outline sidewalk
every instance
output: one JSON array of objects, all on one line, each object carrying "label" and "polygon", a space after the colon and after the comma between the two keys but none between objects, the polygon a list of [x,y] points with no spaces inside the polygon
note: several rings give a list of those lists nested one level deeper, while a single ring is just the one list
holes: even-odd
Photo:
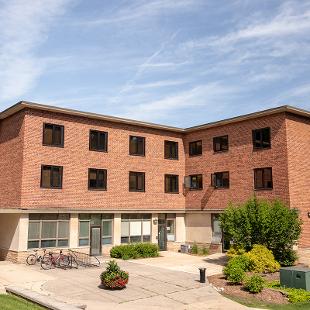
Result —
[{"label": "sidewalk", "polygon": [[[146,259],[131,261],[120,261],[119,264],[121,268],[129,272],[129,282],[126,289],[113,291],[100,288],[99,274],[105,269],[105,264],[99,268],[83,268],[68,270],[55,269],[46,271],[41,270],[39,266],[30,266],[14,264],[7,262],[0,262],[0,285],[16,285],[31,289],[42,294],[49,295],[57,300],[73,304],[86,304],[88,310],[117,309],[195,309],[242,310],[249,309],[222,296],[208,284],[199,283],[199,278],[196,268],[200,263],[211,264],[210,261],[201,261],[201,257],[191,257],[176,255],[166,252],[165,256],[153,259]],[[209,264],[209,270],[215,272],[218,267],[213,269]],[[148,261],[158,266],[147,265]],[[184,268],[187,272],[176,270]],[[172,266],[174,258],[174,266]]]}]

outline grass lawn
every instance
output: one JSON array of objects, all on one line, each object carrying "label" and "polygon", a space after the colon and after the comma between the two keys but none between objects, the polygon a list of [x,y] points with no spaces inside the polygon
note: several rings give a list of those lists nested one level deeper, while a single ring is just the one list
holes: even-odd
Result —
[{"label": "grass lawn", "polygon": [[13,295],[0,294],[0,309],[3,310],[41,310],[45,309],[24,299],[17,297]]},{"label": "grass lawn", "polygon": [[260,308],[264,309],[279,310],[305,310],[309,310],[310,308],[310,302],[303,303],[299,303],[283,305],[279,305],[271,304],[266,302],[260,301],[254,298],[248,298],[246,299],[238,297],[231,296],[224,294],[222,294],[226,297],[239,303],[249,307]]}]

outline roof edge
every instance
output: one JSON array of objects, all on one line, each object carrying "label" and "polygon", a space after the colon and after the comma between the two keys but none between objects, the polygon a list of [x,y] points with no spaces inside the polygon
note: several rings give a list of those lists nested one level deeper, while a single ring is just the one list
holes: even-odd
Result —
[{"label": "roof edge", "polygon": [[111,116],[88,112],[79,111],[73,109],[63,108],[47,105],[26,101],[21,101],[19,102],[0,113],[0,120],[8,117],[26,108],[63,114],[106,121],[148,128],[169,131],[177,133],[189,133],[205,129],[243,121],[284,112],[287,112],[310,118],[310,111],[298,108],[288,105],[281,106],[261,111],[251,113],[230,118],[187,128],[180,128],[135,120]]},{"label": "roof edge", "polygon": [[306,110],[298,108],[288,105],[283,105],[285,106],[280,106],[278,107],[251,113],[222,120],[204,124],[191,127],[185,128],[185,132],[192,132],[209,128],[213,127],[222,126],[228,124],[239,122],[243,121],[257,118],[269,115],[271,115],[279,113],[287,112],[306,117],[310,118],[310,112]]}]

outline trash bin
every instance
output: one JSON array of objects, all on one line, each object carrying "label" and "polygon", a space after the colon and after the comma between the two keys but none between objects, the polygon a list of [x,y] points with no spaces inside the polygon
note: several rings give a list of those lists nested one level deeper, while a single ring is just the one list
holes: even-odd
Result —
[{"label": "trash bin", "polygon": [[203,267],[199,268],[200,274],[200,283],[205,283],[206,281],[206,268],[201,268]]},{"label": "trash bin", "polygon": [[188,245],[184,244],[182,244],[181,247],[181,253],[188,253],[189,247]]}]

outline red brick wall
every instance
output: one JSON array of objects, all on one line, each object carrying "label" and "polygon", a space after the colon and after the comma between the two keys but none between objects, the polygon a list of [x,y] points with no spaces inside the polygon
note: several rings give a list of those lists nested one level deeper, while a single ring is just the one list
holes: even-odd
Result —
[{"label": "red brick wall", "polygon": [[[139,128],[134,126],[113,123],[31,110],[27,112],[25,119],[24,167],[22,197],[22,207],[29,208],[105,209],[107,210],[124,209],[140,210],[147,209],[170,209],[175,210],[185,208],[185,200],[181,190],[179,194],[164,194],[164,173],[179,174],[180,178],[180,190],[184,175],[185,163],[182,138],[181,134],[177,134],[166,131]],[[63,189],[40,189],[40,182],[41,164],[59,165],[64,167],[63,184]],[[64,148],[42,146],[42,130],[44,122],[60,124],[65,126]],[[108,173],[107,191],[88,191],[88,168],[106,168]],[[106,130],[109,136],[108,153],[89,151],[89,129]],[[146,173],[146,193],[129,192],[128,176],[130,171],[141,171]],[[146,137],[146,157],[129,156],[129,135],[137,135]],[[179,161],[164,159],[164,140],[171,140],[179,142]]]},{"label": "red brick wall", "polygon": [[23,153],[23,140],[24,126],[23,122],[24,116],[24,112],[20,112],[4,120],[0,121],[0,190],[0,208],[15,208],[20,206],[21,192],[22,169]]},{"label": "red brick wall", "polygon": [[303,222],[303,226],[302,235],[299,243],[301,247],[310,247],[310,220],[307,213],[310,211],[310,191],[309,187],[310,173],[310,120],[305,118],[296,116],[288,113],[286,121],[288,150],[288,164],[289,182],[290,204],[291,208],[298,208]]},{"label": "red brick wall", "polygon": [[[254,119],[232,124],[207,129],[188,134],[185,138],[184,143],[186,154],[186,175],[195,174],[203,174],[203,190],[199,191],[189,191],[186,195],[186,208],[203,210],[222,209],[226,207],[229,202],[238,203],[244,202],[255,194],[259,198],[264,198],[271,199],[278,198],[287,203],[289,202],[288,184],[286,132],[285,114],[283,113],[262,118]],[[254,192],[253,188],[254,182],[254,175],[253,168],[272,167],[273,179],[273,190],[262,190]],[[265,127],[271,127],[271,149],[253,151],[252,138],[252,129],[264,128]],[[230,181],[230,185],[229,189],[214,189],[211,185],[211,174],[215,172],[221,172],[223,171],[229,171]],[[213,136],[229,135],[229,151],[221,153],[213,153]],[[188,149],[188,142],[202,139],[203,147],[203,155],[189,158]]]}]

